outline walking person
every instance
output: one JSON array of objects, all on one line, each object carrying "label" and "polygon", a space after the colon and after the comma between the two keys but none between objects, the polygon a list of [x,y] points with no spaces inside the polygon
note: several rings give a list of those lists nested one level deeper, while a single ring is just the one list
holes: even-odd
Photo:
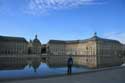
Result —
[{"label": "walking person", "polygon": [[72,70],[73,60],[71,56],[68,58],[67,64],[68,70],[67,71],[67,75],[71,75],[72,74]]}]

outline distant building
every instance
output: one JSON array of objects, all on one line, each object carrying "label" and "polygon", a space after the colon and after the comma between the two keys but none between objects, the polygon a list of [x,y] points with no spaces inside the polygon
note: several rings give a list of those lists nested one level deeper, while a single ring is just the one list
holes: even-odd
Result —
[{"label": "distant building", "polygon": [[0,36],[0,54],[27,54],[28,52],[27,44],[29,43],[23,38],[21,37],[12,37],[4,36]]},{"label": "distant building", "polygon": [[42,49],[41,50],[42,54],[45,53],[43,54],[47,53],[47,45],[46,44],[42,44]]},{"label": "distant building", "polygon": [[[6,67],[4,68],[11,67],[16,67],[22,65],[31,64],[31,62],[32,60],[32,64],[35,60],[35,63],[38,62],[40,63],[41,59],[41,52],[42,54],[41,49],[42,51],[41,47],[42,47],[41,43],[37,37],[37,34],[34,39],[35,40],[33,40],[29,42],[26,41],[25,38],[19,37],[12,37],[4,36],[0,36],[0,67]],[[30,59],[31,61],[29,61]]]},{"label": "distant building", "polygon": [[[94,68],[102,67],[113,66],[122,64],[123,61],[125,61],[125,45],[121,44],[119,41],[108,39],[101,38],[96,35],[96,32],[93,37],[88,39],[82,40],[65,41],[61,40],[50,40],[47,44],[43,44],[43,46],[37,37],[37,34],[34,39],[29,41],[28,43],[25,39],[25,38],[20,37],[16,37],[0,36],[0,55],[4,55],[2,56],[9,55],[9,56],[13,55],[17,56],[18,55],[38,55],[42,56],[43,60],[47,60],[47,63],[51,66],[59,66],[66,65],[68,57],[71,56],[72,56],[74,63],[74,65],[86,66]],[[0,58],[2,60],[7,59],[5,60],[9,60],[11,59],[4,58]],[[24,60],[23,58],[21,61]]]},{"label": "distant building", "polygon": [[67,59],[69,55],[73,55],[72,56],[74,60],[74,64],[77,65],[81,65],[95,68],[100,67],[113,66],[122,64],[121,56],[123,55],[123,49],[122,51],[123,46],[119,41],[108,39],[101,38],[96,35],[96,32],[95,34],[92,38],[83,40],[64,41],[60,40],[50,40],[48,43],[47,47],[48,47],[47,51],[48,51],[49,62],[47,62],[51,65],[66,65]]},{"label": "distant building", "polygon": [[29,49],[28,53],[31,54],[41,54],[42,52],[41,53],[42,48],[42,44],[41,43],[37,37],[37,35],[36,35],[34,40],[32,41],[31,39],[28,46]]},{"label": "distant building", "polygon": [[40,41],[38,40],[37,35],[36,35],[34,40],[32,42],[32,40],[29,42],[27,42],[25,38],[21,37],[12,37],[4,36],[0,36],[0,54],[5,54],[3,55],[9,54],[7,55],[16,54],[41,54],[41,48],[42,46]]},{"label": "distant building", "polygon": [[123,46],[123,54],[122,58],[124,63],[125,63],[125,43]]}]

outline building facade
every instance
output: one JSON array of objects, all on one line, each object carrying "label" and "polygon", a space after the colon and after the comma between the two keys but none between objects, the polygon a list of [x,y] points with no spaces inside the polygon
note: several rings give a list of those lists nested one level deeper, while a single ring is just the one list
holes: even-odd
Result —
[{"label": "building facade", "polygon": [[28,45],[29,50],[28,51],[29,54],[41,54],[42,52],[42,45],[38,38],[37,39],[37,34],[34,39],[35,40],[30,40],[29,44]]},{"label": "building facade", "polygon": [[122,56],[123,63],[125,63],[125,44],[123,46],[123,54],[124,56]]},{"label": "building facade", "polygon": [[28,52],[28,48],[27,47],[28,43],[24,38],[20,37],[12,37],[4,36],[0,36],[0,54],[27,54]]},{"label": "building facade", "polygon": [[14,66],[18,64],[19,65],[23,65],[29,63],[29,61],[31,62],[32,60],[32,64],[35,60],[36,61],[40,62],[41,58],[40,60],[41,54],[41,43],[38,39],[37,36],[37,34],[32,42],[30,41],[31,42],[26,41],[26,39],[22,37],[12,37],[4,36],[0,36],[0,68],[5,67]]},{"label": "building facade", "polygon": [[37,34],[32,42],[32,39],[30,42],[26,41],[26,39],[22,37],[12,37],[4,36],[0,36],[0,55],[12,55],[16,54],[20,55],[29,54],[41,54],[41,50],[42,46],[41,43],[37,37]]},{"label": "building facade", "polygon": [[[99,37],[95,34],[94,36],[88,39],[82,40],[62,41],[64,40],[50,40],[47,44],[43,44],[43,46],[37,37],[37,34],[34,39],[29,42],[27,42],[24,38],[20,37],[16,37],[0,36],[0,56],[3,55],[3,56],[10,55],[8,56],[14,55],[18,57],[18,56],[23,55],[39,55],[43,57],[45,61],[46,60],[47,60],[47,64],[54,66],[66,66],[67,62],[67,58],[68,60],[69,56],[72,56],[74,63],[74,65],[82,66],[86,66],[94,68],[111,66],[120,65],[124,62],[123,61],[125,62],[125,45],[121,44],[119,41],[108,39],[101,38]],[[2,57],[1,60],[6,59],[7,59],[6,57]],[[7,57],[9,58],[8,60],[11,58]],[[23,60],[25,59],[20,60],[23,61]]]},{"label": "building facade", "polygon": [[66,65],[68,57],[71,56],[72,56],[72,57],[74,61],[74,65],[86,66],[94,68],[110,66],[119,65],[123,64],[122,63],[121,56],[123,56],[123,52],[122,48],[123,46],[119,41],[108,39],[101,38],[97,36],[96,37],[96,33],[92,38],[83,40],[66,41],[56,40],[51,40],[49,41],[47,47],[48,45],[47,49],[48,53],[49,61],[48,63],[51,65]]}]

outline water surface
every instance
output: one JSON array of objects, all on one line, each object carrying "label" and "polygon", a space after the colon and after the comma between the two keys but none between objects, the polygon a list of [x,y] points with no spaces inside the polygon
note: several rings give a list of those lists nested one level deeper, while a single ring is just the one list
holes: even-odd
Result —
[{"label": "water surface", "polygon": [[[38,65],[35,67],[30,65],[26,65],[23,69],[23,67],[21,68],[17,67],[19,68],[13,67],[15,68],[5,69],[0,70],[0,79],[5,79],[10,78],[8,79],[14,78],[18,78],[33,77],[38,77],[51,76],[55,75],[66,74],[67,72],[67,67],[50,67],[46,64],[45,63],[41,63],[38,67]],[[73,73],[77,73],[82,72],[89,71],[90,69],[83,67],[73,67],[72,70]]]}]

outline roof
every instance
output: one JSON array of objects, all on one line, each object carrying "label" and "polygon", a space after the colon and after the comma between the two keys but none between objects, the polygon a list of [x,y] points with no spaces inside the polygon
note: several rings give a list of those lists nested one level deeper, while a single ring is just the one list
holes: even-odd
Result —
[{"label": "roof", "polygon": [[22,37],[14,37],[4,36],[0,36],[0,41],[9,41],[22,42],[26,42],[27,43],[26,39]]},{"label": "roof", "polygon": [[59,40],[49,40],[48,44],[49,43],[54,43],[59,44],[57,43],[61,44],[59,43],[65,43],[67,41]]},{"label": "roof", "polygon": [[41,43],[39,39],[35,38],[32,43],[41,45]]},{"label": "roof", "polygon": [[120,43],[119,41],[111,39],[101,38],[97,36],[93,36],[92,38],[88,39],[89,40],[94,41],[92,40],[96,41],[100,41],[109,42]]},{"label": "roof", "polygon": [[62,40],[50,40],[48,43],[63,44],[69,44],[72,43],[70,44],[75,43],[82,43],[90,41],[101,41],[108,42],[121,43],[119,41],[110,39],[101,38],[97,36],[94,36],[88,39],[82,40],[72,40],[68,41]]}]

